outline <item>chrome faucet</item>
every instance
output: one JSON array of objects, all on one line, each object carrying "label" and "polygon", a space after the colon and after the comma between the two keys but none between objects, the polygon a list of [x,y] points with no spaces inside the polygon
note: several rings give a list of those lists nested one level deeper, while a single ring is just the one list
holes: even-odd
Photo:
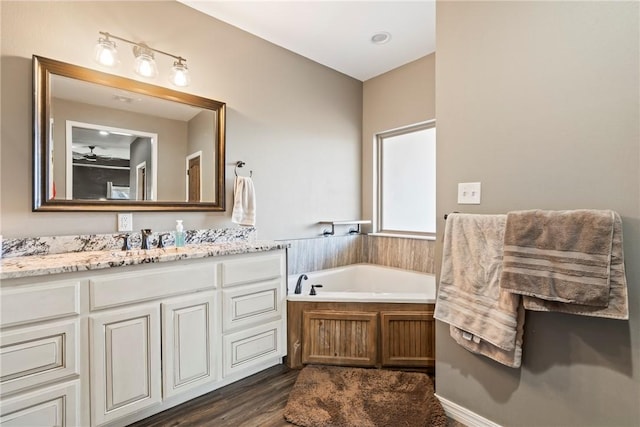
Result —
[{"label": "chrome faucet", "polygon": [[302,280],[307,280],[308,278],[306,274],[301,274],[303,275],[300,275],[297,281],[296,288],[295,286],[294,294],[301,294],[302,292]]},{"label": "chrome faucet", "polygon": [[141,249],[146,250],[146,249],[150,249],[149,239],[151,235],[152,231],[151,229],[142,229],[141,232]]}]

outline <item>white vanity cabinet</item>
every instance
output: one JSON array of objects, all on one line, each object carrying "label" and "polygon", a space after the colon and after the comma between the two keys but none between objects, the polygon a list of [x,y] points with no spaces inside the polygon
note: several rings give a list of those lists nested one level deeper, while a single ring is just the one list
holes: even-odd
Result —
[{"label": "white vanity cabinet", "polygon": [[215,317],[220,311],[216,305],[216,291],[219,279],[219,263],[213,260],[204,262],[189,263],[94,277],[89,280],[90,322],[91,421],[95,427],[159,404],[165,399],[197,386],[216,380]]},{"label": "white vanity cabinet", "polygon": [[12,288],[3,288],[0,294],[0,391],[0,425],[5,426],[53,426],[74,425],[78,424],[79,358],[80,281],[57,281],[35,280],[28,285]]},{"label": "white vanity cabinet", "polygon": [[284,249],[263,252],[61,274],[64,280],[52,281],[23,278],[3,281],[1,289],[2,305],[0,336],[1,426],[123,426],[186,401],[281,362],[286,351],[285,342],[286,255]]}]

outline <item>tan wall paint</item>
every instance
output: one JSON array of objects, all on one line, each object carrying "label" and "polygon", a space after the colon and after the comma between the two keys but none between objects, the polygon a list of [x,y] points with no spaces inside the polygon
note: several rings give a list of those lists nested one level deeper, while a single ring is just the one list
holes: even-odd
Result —
[{"label": "tan wall paint", "polygon": [[[631,317],[629,322],[549,313],[526,313],[523,365],[518,371],[464,351],[449,338],[447,325],[437,323],[437,394],[504,426],[640,426],[640,239],[640,53],[639,2],[437,2],[437,27],[438,53],[436,73],[438,138],[437,151],[437,186],[438,218],[453,210],[475,213],[501,213],[518,209],[568,209],[581,208],[614,209],[621,214],[624,224],[625,252]],[[460,207],[456,202],[457,182],[482,181],[482,205]],[[437,253],[441,256],[442,225],[440,221]]]},{"label": "tan wall paint", "polygon": [[362,175],[362,196],[363,218],[372,219],[374,214],[375,192],[374,172],[373,167],[375,148],[374,143],[375,135],[381,132],[430,120],[435,119],[435,54],[431,54],[381,75],[366,81],[363,86],[363,108]]},{"label": "tan wall paint", "polygon": [[[1,1],[0,5],[2,52],[1,92],[1,151],[1,232],[6,237],[115,232],[117,215],[110,213],[31,213],[31,102],[32,97],[31,56],[35,54],[91,68],[98,68],[91,58],[99,31],[107,31],[132,40],[143,41],[156,48],[187,57],[193,84],[185,91],[227,103],[227,213],[134,213],[134,229],[151,228],[158,231],[173,229],[176,218],[184,219],[186,228],[212,228],[230,226],[233,167],[236,160],[243,160],[253,172],[257,196],[257,227],[260,238],[293,238],[314,236],[322,232],[319,220],[353,218],[360,216],[362,83],[175,2],[90,2],[39,2]],[[112,73],[135,79],[129,45],[120,43],[121,65]],[[152,83],[166,87],[171,59],[158,55],[160,76]]]}]

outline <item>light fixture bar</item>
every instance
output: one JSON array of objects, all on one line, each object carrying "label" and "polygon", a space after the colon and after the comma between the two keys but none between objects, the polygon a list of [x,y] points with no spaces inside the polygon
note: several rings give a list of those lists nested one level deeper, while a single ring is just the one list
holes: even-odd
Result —
[{"label": "light fixture bar", "polygon": [[183,87],[188,86],[190,82],[190,77],[188,68],[186,64],[186,58],[153,48],[142,42],[136,42],[112,34],[108,32],[99,31],[100,36],[94,52],[94,59],[103,66],[113,67],[118,64],[116,44],[111,39],[118,40],[133,45],[133,51],[135,58],[134,67],[134,71],[139,75],[146,78],[153,78],[158,75],[158,71],[154,56],[155,52],[175,59],[171,69],[169,81],[176,86]]},{"label": "light fixture bar", "polygon": [[104,36],[108,38],[111,38],[128,43],[132,45],[138,46],[139,48],[146,49],[171,57],[178,60],[178,61],[185,62],[187,61],[186,58],[153,48],[143,43],[136,42],[117,36],[107,32],[99,31],[99,34]]}]

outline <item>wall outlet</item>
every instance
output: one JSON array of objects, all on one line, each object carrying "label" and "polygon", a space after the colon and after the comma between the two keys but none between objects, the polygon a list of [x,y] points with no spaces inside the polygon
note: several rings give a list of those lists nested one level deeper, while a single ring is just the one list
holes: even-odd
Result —
[{"label": "wall outlet", "polygon": [[481,198],[481,182],[475,182],[471,183],[458,183],[458,204],[480,204]]},{"label": "wall outlet", "polygon": [[130,231],[134,230],[133,229],[132,218],[132,213],[122,213],[117,214],[117,227],[119,232]]}]

